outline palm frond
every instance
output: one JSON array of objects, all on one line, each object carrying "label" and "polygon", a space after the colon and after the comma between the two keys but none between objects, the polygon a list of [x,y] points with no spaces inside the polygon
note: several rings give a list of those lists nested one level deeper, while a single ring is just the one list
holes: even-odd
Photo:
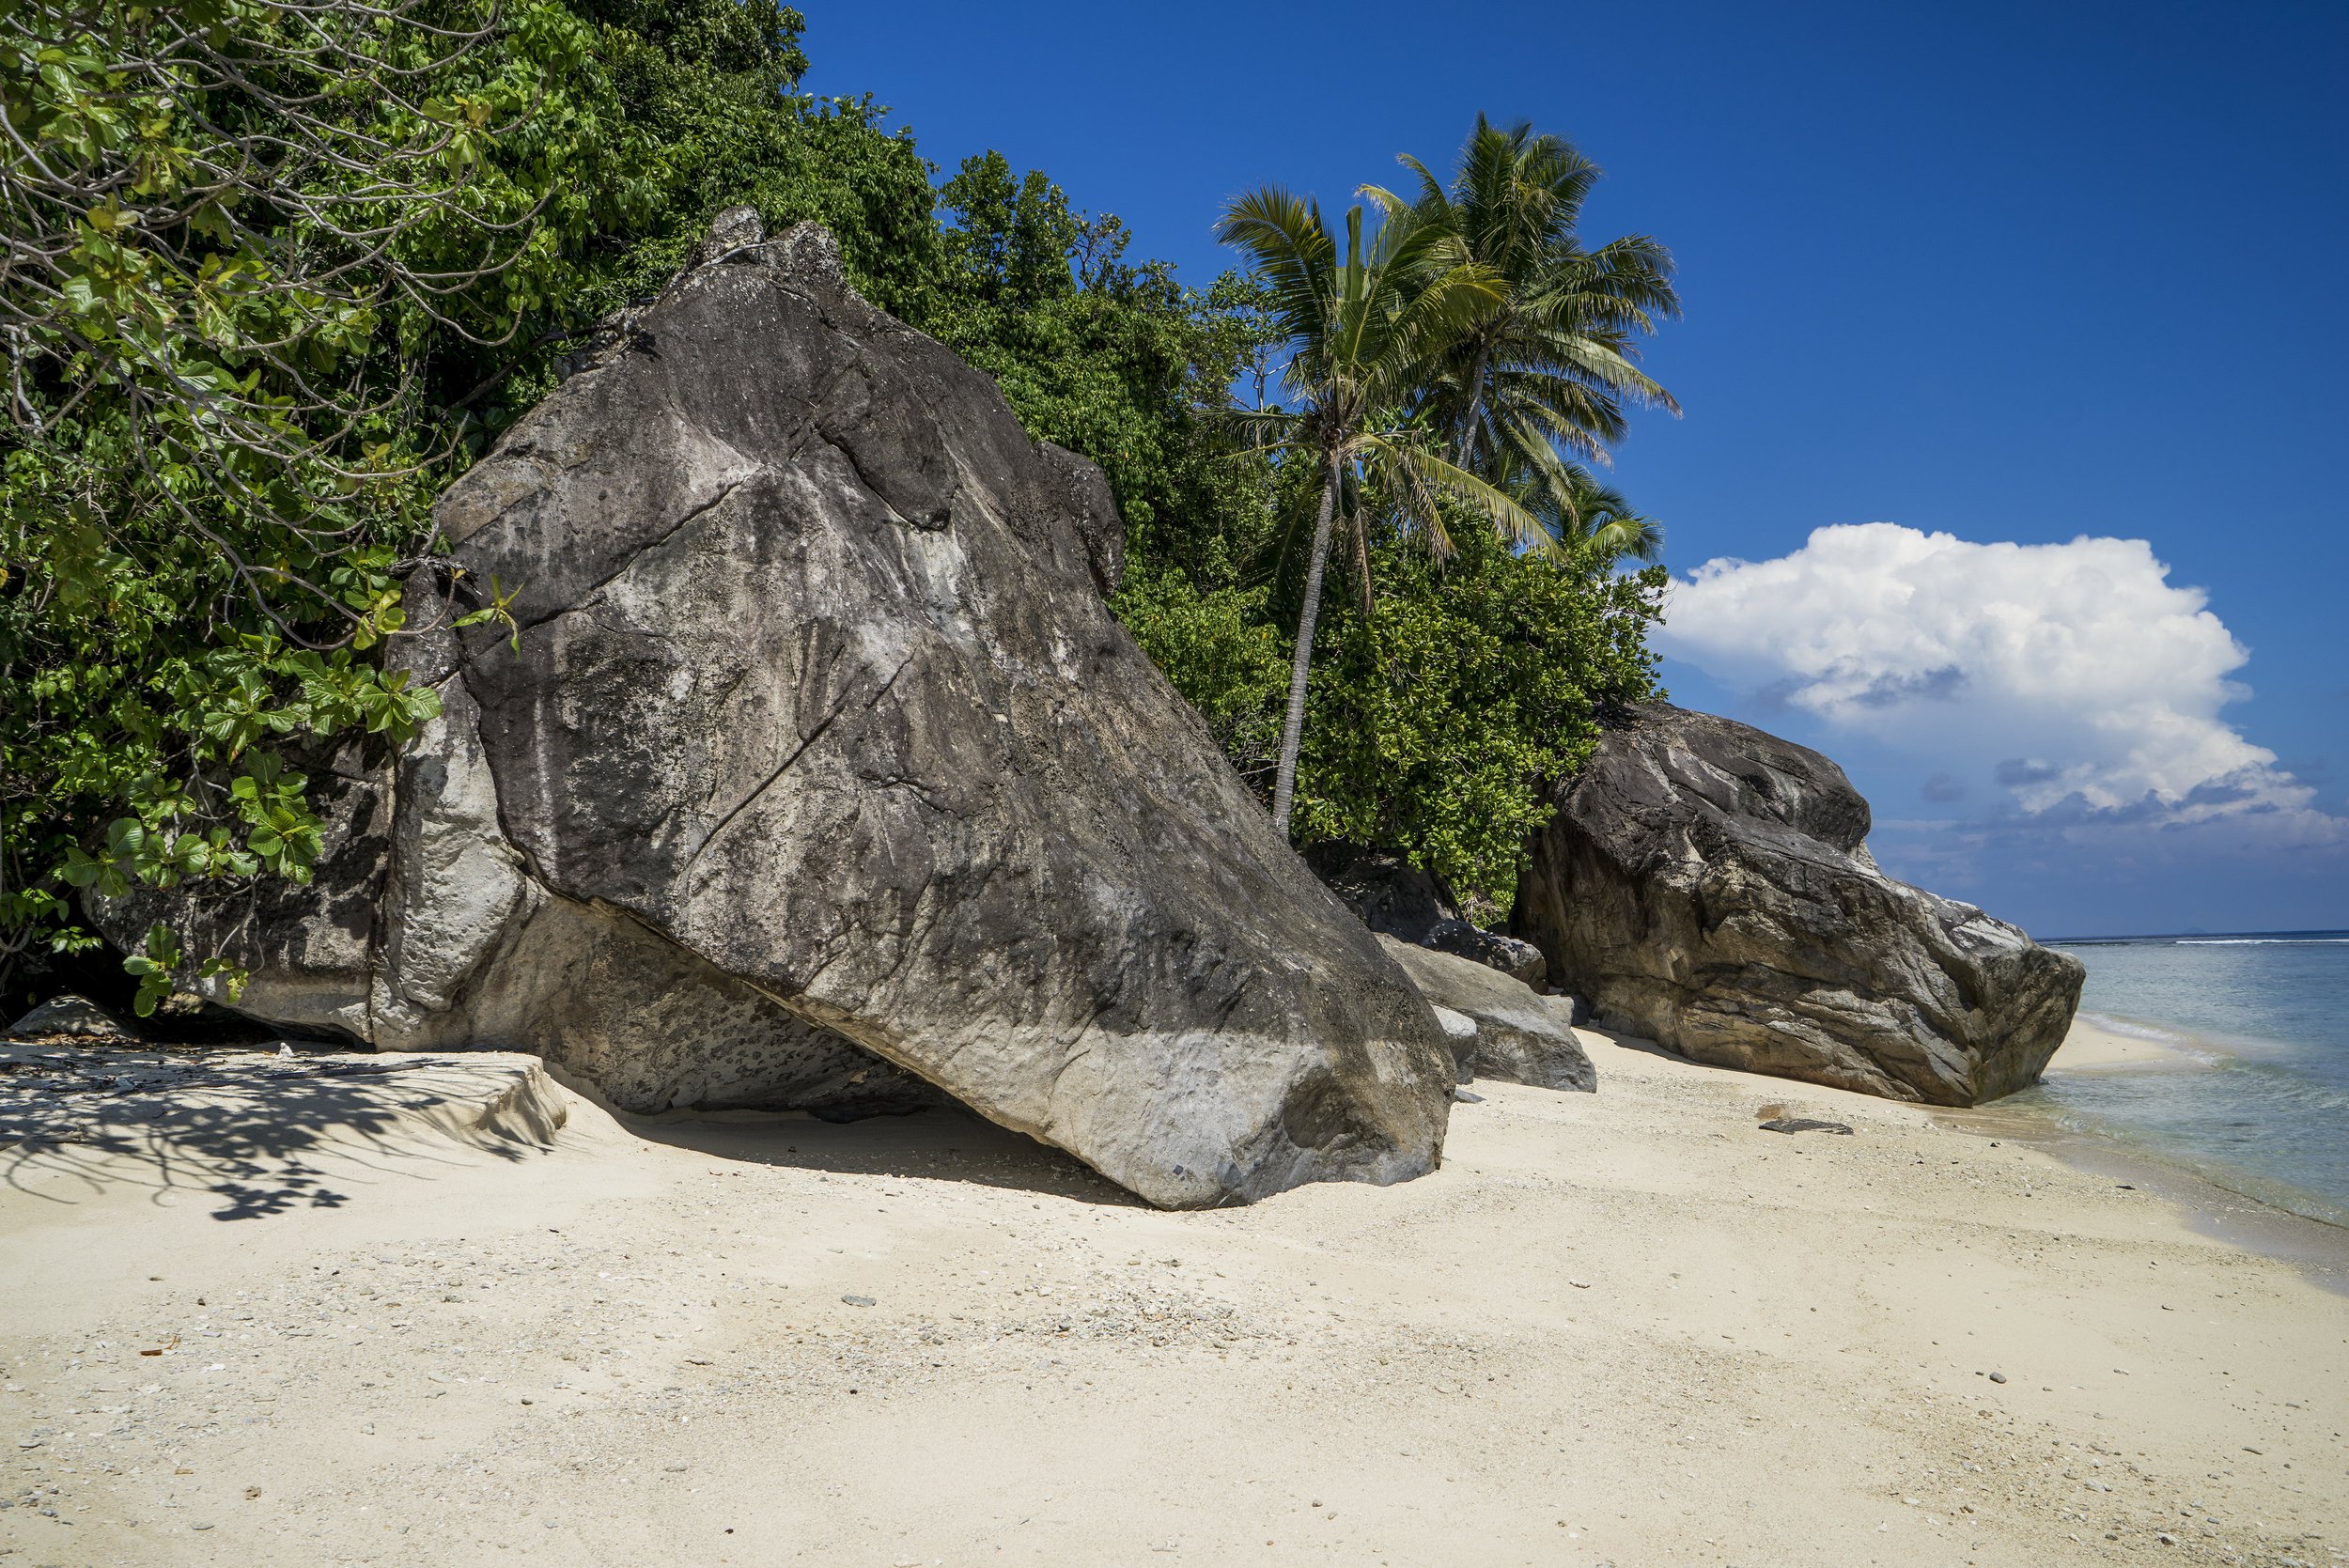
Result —
[{"label": "palm frond", "polygon": [[1540,518],[1500,487],[1435,455],[1420,441],[1377,434],[1363,438],[1363,461],[1383,480],[1414,496],[1423,522],[1440,531],[1440,515],[1435,505],[1436,497],[1447,496],[1478,510],[1514,547],[1534,552],[1555,553],[1560,541]]}]

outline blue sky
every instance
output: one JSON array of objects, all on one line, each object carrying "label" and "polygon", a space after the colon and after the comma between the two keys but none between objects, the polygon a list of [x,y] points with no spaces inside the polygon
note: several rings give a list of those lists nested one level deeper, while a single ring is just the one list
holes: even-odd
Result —
[{"label": "blue sky", "polygon": [[2341,471],[2349,398],[2349,8],[2338,5],[812,5],[808,3],[812,90],[876,94],[942,167],[989,147],[1053,177],[1080,207],[1124,216],[1139,244],[1203,283],[1225,263],[1209,232],[1219,205],[1247,185],[1275,179],[1339,204],[1362,181],[1397,181],[1396,152],[1447,163],[1478,110],[1564,133],[1610,171],[1585,215],[1591,238],[1644,230],[1673,248],[1688,309],[1648,358],[1688,414],[1641,417],[1617,465],[1622,487],[1668,525],[1672,567],[1706,579],[1676,596],[1666,676],[1676,699],[1752,721],[1837,755],[1874,801],[1887,867],[2049,934],[2349,925],[2349,490]]}]

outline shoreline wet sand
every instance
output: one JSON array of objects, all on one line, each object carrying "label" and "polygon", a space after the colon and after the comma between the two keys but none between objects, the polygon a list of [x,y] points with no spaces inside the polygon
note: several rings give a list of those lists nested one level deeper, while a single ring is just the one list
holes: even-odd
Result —
[{"label": "shoreline wet sand", "polygon": [[2226,1047],[2167,1029],[2088,1014],[2077,1018],[2045,1079],[2058,1093],[2030,1092],[1969,1110],[1943,1113],[1952,1127],[1983,1135],[2029,1141],[2080,1170],[2155,1193],[2179,1207],[2199,1233],[2299,1265],[2326,1288],[2349,1295],[2349,1229],[2329,1217],[2339,1205],[2320,1193],[2289,1187],[2244,1167],[2215,1160],[2196,1161],[2190,1151],[2084,1118],[2059,1097],[2064,1081],[2219,1071]]}]

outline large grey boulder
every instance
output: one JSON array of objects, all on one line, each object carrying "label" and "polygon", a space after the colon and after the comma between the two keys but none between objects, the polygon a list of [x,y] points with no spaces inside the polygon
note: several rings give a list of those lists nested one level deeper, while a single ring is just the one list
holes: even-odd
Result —
[{"label": "large grey boulder", "polygon": [[244,934],[226,916],[211,930],[261,961],[241,1006],[397,1048],[506,1047],[546,1054],[624,1107],[818,1102],[927,1082],[998,1122],[1065,1148],[1149,1201],[1173,1207],[1246,1201],[1315,1179],[1406,1179],[1436,1165],[1450,1102],[1451,1064],[1430,1007],[1274,832],[1197,719],[1108,613],[1123,530],[1097,468],[1025,434],[990,381],[848,289],[828,234],[806,225],[770,243],[739,210],[656,303],[615,324],[562,385],[442,498],[436,517],[471,584],[513,589],[518,647],[502,628],[417,640],[404,657],[445,701],[431,731],[338,805],[349,861],[319,879],[340,924],[295,937],[299,911],[281,907]]},{"label": "large grey boulder", "polygon": [[1470,1066],[1474,1077],[1561,1090],[1593,1092],[1598,1086],[1595,1066],[1573,1032],[1573,998],[1540,995],[1524,984],[1486,964],[1381,936],[1380,941],[1431,1004],[1468,1017],[1477,1027]]},{"label": "large grey boulder", "polygon": [[1865,847],[1870,809],[1834,763],[1815,753],[1728,720],[1654,703],[1635,708],[1610,728],[1586,767],[1558,788],[1556,818],[1533,837],[1514,924],[1549,955],[1554,980],[1591,996],[1602,1022],[1646,1036],[1698,1061],[1927,1103],[1964,1107],[2032,1084],[2066,1032],[2085,974],[2077,959],[2039,946],[2015,927],[1883,875]]}]

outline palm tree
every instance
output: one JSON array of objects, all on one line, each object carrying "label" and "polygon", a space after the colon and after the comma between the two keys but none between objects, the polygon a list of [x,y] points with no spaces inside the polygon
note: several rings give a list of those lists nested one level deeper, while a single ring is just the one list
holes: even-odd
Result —
[{"label": "palm tree", "polygon": [[1343,495],[1371,489],[1423,521],[1441,539],[1437,500],[1447,496],[1472,505],[1518,546],[1547,549],[1555,543],[1539,520],[1502,490],[1435,454],[1423,431],[1402,418],[1457,344],[1503,303],[1503,287],[1489,271],[1466,259],[1454,237],[1405,211],[1390,213],[1366,241],[1361,208],[1348,209],[1343,256],[1316,204],[1266,186],[1232,201],[1218,224],[1218,237],[1244,253],[1271,290],[1273,315],[1290,352],[1283,378],[1293,407],[1238,412],[1269,449],[1295,453],[1315,464],[1320,479],[1318,514],[1310,550],[1272,808],[1275,825],[1288,831],[1315,630],[1335,511]]},{"label": "palm tree", "polygon": [[1406,211],[1456,241],[1459,254],[1504,281],[1507,300],[1456,341],[1445,357],[1445,376],[1430,390],[1428,413],[1452,434],[1459,463],[1490,474],[1505,464],[1504,446],[1528,458],[1552,445],[1582,459],[1604,461],[1607,448],[1624,435],[1626,404],[1679,410],[1673,397],[1635,365],[1637,339],[1653,332],[1657,318],[1680,313],[1670,254],[1647,236],[1627,236],[1586,251],[1576,235],[1582,204],[1602,171],[1558,136],[1534,134],[1523,122],[1501,130],[1480,114],[1449,188],[1408,154],[1401,161],[1419,177],[1421,190],[1415,202],[1376,186],[1362,192],[1391,216]]},{"label": "palm tree", "polygon": [[1657,520],[1633,511],[1621,492],[1599,482],[1586,471],[1579,471],[1574,512],[1565,537],[1586,544],[1610,564],[1626,556],[1652,566],[1660,558],[1664,541],[1662,526]]},{"label": "palm tree", "polygon": [[1548,443],[1533,442],[1530,451],[1514,442],[1498,455],[1494,482],[1539,520],[1563,543],[1594,554],[1603,567],[1627,557],[1652,564],[1660,557],[1665,537],[1658,520],[1634,512],[1621,492],[1600,482],[1585,466],[1562,459]]}]

